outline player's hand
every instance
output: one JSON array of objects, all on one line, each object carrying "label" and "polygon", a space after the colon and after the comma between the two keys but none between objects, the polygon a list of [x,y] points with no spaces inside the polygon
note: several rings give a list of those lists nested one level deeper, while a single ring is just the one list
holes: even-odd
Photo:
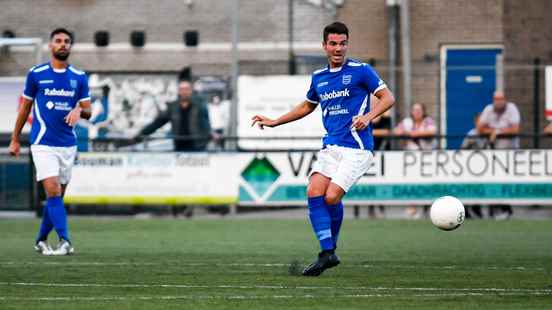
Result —
[{"label": "player's hand", "polygon": [[264,128],[264,126],[271,127],[277,126],[276,125],[276,121],[268,118],[264,116],[260,115],[254,115],[256,116],[252,117],[252,122],[251,126],[253,127],[256,123],[260,129],[263,130]]},{"label": "player's hand", "polygon": [[359,116],[358,115],[353,117],[352,122],[351,129],[357,130],[363,130],[369,126],[370,122],[366,117],[365,115]]},{"label": "player's hand", "polygon": [[14,140],[12,139],[9,145],[9,154],[12,156],[18,157],[20,152],[20,145],[19,141]]},{"label": "player's hand", "polygon": [[64,119],[65,119],[65,121],[69,126],[74,127],[80,119],[81,114],[81,110],[82,110],[80,106],[77,106],[68,113]]}]

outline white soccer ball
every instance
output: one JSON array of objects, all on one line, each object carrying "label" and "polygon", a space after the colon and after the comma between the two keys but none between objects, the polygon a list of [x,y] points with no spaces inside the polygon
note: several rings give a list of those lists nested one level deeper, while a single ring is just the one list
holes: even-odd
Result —
[{"label": "white soccer ball", "polygon": [[433,224],[440,229],[449,231],[457,228],[461,226],[464,221],[465,217],[465,209],[462,202],[458,199],[452,196],[444,196],[439,198],[434,201],[431,207],[430,213],[430,217]]}]

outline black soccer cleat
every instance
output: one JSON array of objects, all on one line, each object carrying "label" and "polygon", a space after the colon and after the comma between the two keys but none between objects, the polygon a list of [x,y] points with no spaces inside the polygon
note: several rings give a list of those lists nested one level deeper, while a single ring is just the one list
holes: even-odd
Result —
[{"label": "black soccer cleat", "polygon": [[304,269],[302,273],[303,276],[318,276],[324,272],[325,270],[339,265],[340,261],[338,256],[334,253],[323,251],[319,253],[317,261],[313,262]]}]

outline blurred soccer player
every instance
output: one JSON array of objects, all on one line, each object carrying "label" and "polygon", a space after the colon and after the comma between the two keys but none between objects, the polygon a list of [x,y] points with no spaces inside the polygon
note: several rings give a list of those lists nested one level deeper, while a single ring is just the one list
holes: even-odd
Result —
[{"label": "blurred soccer player", "polygon": [[[65,255],[72,254],[74,250],[69,237],[66,212],[64,207],[63,198],[67,186],[71,177],[71,172],[77,151],[74,127],[80,118],[90,118],[91,106],[87,77],[84,72],[78,70],[68,64],[67,60],[70,54],[74,36],[65,28],[57,28],[50,35],[49,47],[51,54],[50,62],[32,67],[27,76],[25,88],[23,93],[24,101],[19,111],[9,147],[10,154],[18,156],[20,152],[20,143],[19,136],[32,107],[34,114],[30,138],[31,152],[36,170],[37,181],[42,181],[47,198],[42,221],[36,241],[35,250],[45,255]],[[52,250],[47,243],[48,235],[52,229],[56,230],[60,241],[56,249]]]},{"label": "blurred soccer player", "polygon": [[[262,115],[255,115],[252,119],[252,126],[256,124],[262,129],[266,126],[274,127],[300,119],[313,112],[319,104],[322,110],[322,120],[327,133],[323,139],[323,146],[311,171],[307,191],[310,221],[321,248],[318,259],[304,269],[303,276],[319,276],[324,270],[338,265],[340,261],[335,252],[343,215],[342,198],[350,188],[368,169],[373,158],[373,141],[371,121],[389,109],[394,103],[394,97],[372,67],[367,64],[346,58],[349,37],[347,26],[339,21],[324,27],[322,46],[326,53],[329,65],[312,73],[311,84],[304,101],[287,113],[276,119],[271,119]],[[370,93],[379,98],[379,103],[370,110]]]}]

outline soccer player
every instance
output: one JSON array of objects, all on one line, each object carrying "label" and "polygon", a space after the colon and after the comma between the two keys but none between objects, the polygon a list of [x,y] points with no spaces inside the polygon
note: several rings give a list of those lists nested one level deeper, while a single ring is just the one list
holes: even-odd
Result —
[{"label": "soccer player", "polygon": [[[322,249],[316,261],[306,267],[303,272],[303,276],[319,276],[324,270],[338,265],[340,261],[335,252],[343,216],[342,198],[351,187],[368,169],[373,158],[373,141],[371,121],[389,109],[394,103],[394,97],[372,67],[367,64],[346,58],[349,35],[347,26],[339,21],[324,27],[322,46],[326,53],[328,61],[328,66],[313,72],[310,87],[303,102],[290,111],[276,119],[271,119],[262,115],[255,115],[252,119],[252,126],[257,124],[260,129],[282,125],[302,118],[312,112],[320,105],[322,112],[322,121],[327,133],[323,138],[323,146],[318,155],[318,159],[310,172],[307,191],[310,222]],[[379,98],[379,102],[370,110],[370,93]]]},{"label": "soccer player", "polygon": [[[30,138],[31,151],[36,171],[37,180],[42,182],[47,198],[42,221],[36,241],[35,250],[44,255],[68,255],[74,252],[69,236],[67,222],[67,217],[63,201],[64,194],[71,177],[71,172],[77,151],[74,127],[80,118],[90,119],[91,113],[91,105],[87,78],[84,72],[76,69],[67,63],[73,42],[73,36],[69,31],[63,28],[58,28],[51,32],[50,39],[48,46],[51,52],[51,62],[34,66],[29,70],[23,95],[24,101],[19,111],[9,147],[10,154],[18,156],[20,152],[20,143],[19,136],[32,108],[33,110],[33,119]],[[57,248],[52,250],[47,243],[48,235],[52,229],[56,230],[60,241]]]}]

